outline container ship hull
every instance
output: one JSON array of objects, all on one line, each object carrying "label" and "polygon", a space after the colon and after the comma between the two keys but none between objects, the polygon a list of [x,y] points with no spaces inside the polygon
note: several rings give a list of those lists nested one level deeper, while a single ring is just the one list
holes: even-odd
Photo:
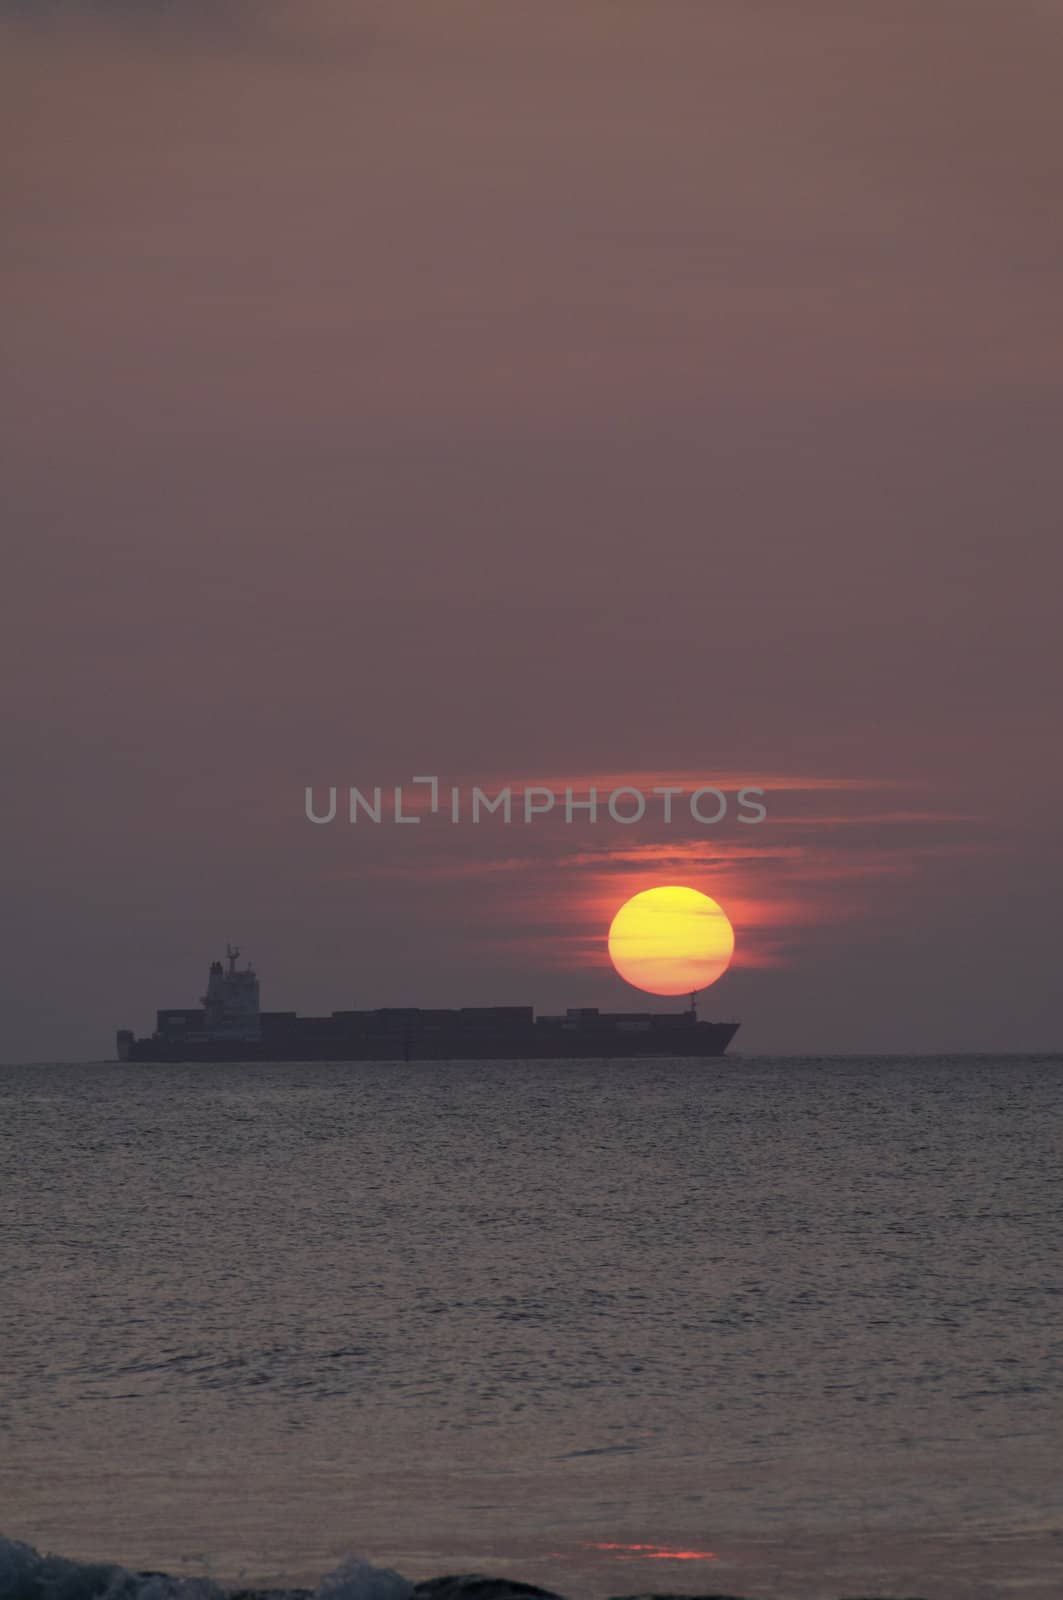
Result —
[{"label": "container ship hull", "polygon": [[531,1006],[471,1007],[456,1009],[394,1008],[337,1012],[321,1017],[302,1017],[293,1012],[261,1012],[257,977],[251,968],[236,969],[239,950],[228,946],[229,969],[214,961],[200,1008],[160,1009],[154,1034],[139,1038],[125,1029],[116,1035],[119,1060],[150,1063],[298,1062],[303,1061],[435,1061],[490,1060],[524,1062],[575,1059],[717,1058],[724,1054],[740,1024],[698,1020],[693,1008],[677,1013],[607,1013],[593,1007],[571,1008],[561,1016],[536,1016]]},{"label": "container ship hull", "polygon": [[377,1034],[248,1040],[199,1039],[169,1040],[156,1036],[119,1040],[119,1059],[137,1062],[193,1063],[335,1061],[434,1061],[489,1060],[524,1062],[566,1059],[677,1058],[712,1058],[722,1056],[739,1028],[737,1023],[697,1022],[687,1027],[662,1027],[633,1033],[606,1025],[597,1028],[549,1029],[533,1023],[531,1030],[488,1033],[470,1030],[457,1033],[397,1035]]}]

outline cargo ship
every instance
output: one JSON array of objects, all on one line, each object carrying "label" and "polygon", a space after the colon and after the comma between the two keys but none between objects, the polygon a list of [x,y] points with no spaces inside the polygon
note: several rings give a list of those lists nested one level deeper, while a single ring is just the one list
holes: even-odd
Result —
[{"label": "cargo ship", "polygon": [[386,1008],[371,1010],[342,1010],[318,1017],[260,1010],[258,977],[250,964],[238,969],[239,947],[226,946],[227,968],[217,959],[210,965],[207,988],[199,1007],[159,1009],[154,1034],[139,1038],[124,1028],[116,1034],[118,1060],[134,1062],[208,1062],[397,1061],[477,1060],[530,1061],[570,1058],[706,1058],[723,1056],[740,1024],[698,1020],[694,995],[685,1011],[612,1013],[593,1007],[570,1008],[562,1015],[536,1015],[532,1006],[465,1007],[458,1009]]}]

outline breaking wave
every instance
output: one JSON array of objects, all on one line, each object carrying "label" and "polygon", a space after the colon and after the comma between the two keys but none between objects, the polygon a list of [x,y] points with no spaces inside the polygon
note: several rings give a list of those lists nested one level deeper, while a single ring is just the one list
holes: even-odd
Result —
[{"label": "breaking wave", "polygon": [[[79,1562],[52,1555],[43,1555],[29,1545],[0,1537],[0,1600],[237,1600],[249,1600],[266,1592],[243,1588],[225,1589],[206,1578],[180,1578],[158,1573],[133,1572],[115,1564]],[[376,1567],[358,1557],[349,1556],[313,1590],[269,1591],[274,1600],[382,1600],[410,1600],[415,1586],[393,1570]]]}]

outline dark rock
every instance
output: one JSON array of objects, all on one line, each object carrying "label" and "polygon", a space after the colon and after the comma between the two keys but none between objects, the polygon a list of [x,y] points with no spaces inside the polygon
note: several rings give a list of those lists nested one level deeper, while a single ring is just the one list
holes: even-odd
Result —
[{"label": "dark rock", "polygon": [[226,1600],[312,1600],[313,1591],[305,1589],[295,1589],[278,1591],[242,1589],[226,1592]]},{"label": "dark rock", "polygon": [[413,1593],[417,1600],[562,1600],[555,1593],[530,1585],[502,1578],[492,1578],[477,1574],[440,1576],[415,1585]]},{"label": "dark rock", "polygon": [[716,1591],[694,1596],[687,1595],[678,1596],[667,1593],[655,1593],[645,1592],[631,1596],[618,1597],[618,1600],[742,1600],[742,1597],[727,1595]]}]

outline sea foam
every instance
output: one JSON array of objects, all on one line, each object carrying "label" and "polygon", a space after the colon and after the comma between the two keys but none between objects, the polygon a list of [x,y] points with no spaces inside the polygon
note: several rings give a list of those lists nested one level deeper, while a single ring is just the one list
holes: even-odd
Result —
[{"label": "sea foam", "polygon": [[[0,1600],[225,1600],[226,1595],[239,1594],[249,1599],[253,1592],[244,1587],[228,1591],[208,1579],[133,1572],[115,1564],[79,1562],[52,1555],[43,1555],[29,1545],[0,1537]],[[410,1600],[414,1585],[391,1569],[379,1568],[354,1555],[346,1557],[313,1591],[313,1600]],[[280,1600],[284,1593],[309,1597],[309,1591],[270,1591],[275,1600]]]}]

